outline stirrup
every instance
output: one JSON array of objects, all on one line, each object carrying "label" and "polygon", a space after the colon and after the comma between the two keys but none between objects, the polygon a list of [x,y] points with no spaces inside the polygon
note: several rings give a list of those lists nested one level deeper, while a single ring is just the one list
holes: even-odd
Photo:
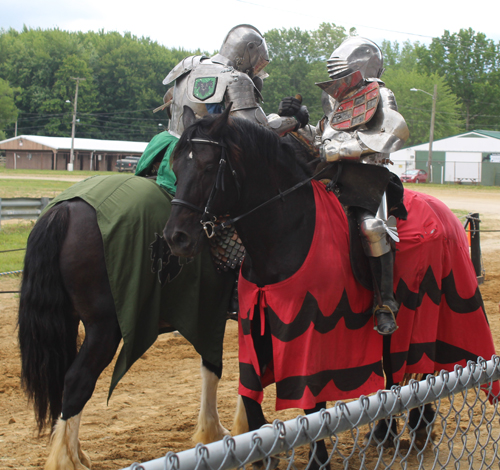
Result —
[{"label": "stirrup", "polygon": [[[374,330],[378,333],[383,336],[388,336],[393,334],[399,327],[397,324],[395,315],[393,311],[389,306],[385,305],[380,306],[376,305],[373,310],[373,314]],[[382,332],[378,329],[378,325],[376,322],[376,315],[378,310],[383,310],[381,309],[387,310],[392,316],[392,318],[396,326],[396,327],[393,331],[389,332]]]}]

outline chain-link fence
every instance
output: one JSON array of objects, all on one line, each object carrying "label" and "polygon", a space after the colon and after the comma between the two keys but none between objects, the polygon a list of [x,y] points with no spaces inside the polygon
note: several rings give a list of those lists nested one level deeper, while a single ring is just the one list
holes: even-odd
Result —
[{"label": "chain-link fence", "polygon": [[[333,468],[355,469],[414,468],[430,469],[453,468],[499,468],[498,446],[500,435],[498,396],[494,396],[493,383],[500,378],[500,357],[494,356],[489,362],[479,358],[477,363],[471,362],[464,368],[456,366],[454,372],[444,372],[421,381],[410,381],[408,385],[385,391],[347,403],[338,403],[332,408],[284,422],[277,421],[258,430],[234,437],[226,437],[221,441],[175,454],[170,452],[165,457],[141,464],[134,463],[128,470],[224,470],[244,467],[256,461],[263,461],[263,468],[271,469],[278,465],[282,469],[306,468],[315,458],[317,440],[325,439],[329,455],[327,464]],[[310,448],[313,456],[309,461]]]}]

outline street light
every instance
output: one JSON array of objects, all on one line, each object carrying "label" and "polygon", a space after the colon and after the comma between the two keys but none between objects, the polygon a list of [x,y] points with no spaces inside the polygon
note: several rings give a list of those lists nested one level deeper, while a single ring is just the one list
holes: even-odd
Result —
[{"label": "street light", "polygon": [[431,119],[430,130],[429,144],[428,159],[427,165],[430,175],[430,182],[434,181],[433,180],[432,163],[432,150],[434,134],[435,116],[437,96],[437,84],[434,85],[434,91],[433,95],[423,90],[415,88],[411,88],[410,91],[419,91],[431,96],[432,100],[433,100],[432,105]]},{"label": "street light", "polygon": [[[76,86],[74,102],[74,106],[72,122],[71,148],[70,155],[70,162],[67,167],[67,171],[73,171],[74,163],[74,143],[75,131],[76,121],[77,105],[78,95],[79,81],[85,81],[85,78],[74,77],[70,77],[71,79],[76,80]],[[70,101],[66,99],[66,103],[70,103]]]}]

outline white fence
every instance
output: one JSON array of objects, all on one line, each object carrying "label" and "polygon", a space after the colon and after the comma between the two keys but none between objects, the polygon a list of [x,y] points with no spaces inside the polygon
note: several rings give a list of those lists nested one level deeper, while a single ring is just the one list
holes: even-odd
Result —
[{"label": "white fence", "polygon": [[[273,468],[271,456],[283,461],[279,468],[306,468],[310,443],[320,439],[326,439],[330,457],[328,462],[332,468],[358,469],[407,468],[498,468],[500,459],[498,452],[500,434],[498,398],[492,395],[492,383],[500,378],[500,357],[494,356],[489,362],[479,359],[477,363],[470,362],[465,368],[456,365],[454,372],[443,372],[419,382],[413,381],[402,387],[395,387],[389,391],[380,391],[375,395],[347,403],[338,403],[332,408],[284,422],[277,421],[258,430],[210,444],[174,454],[170,452],[163,457],[149,462],[131,465],[127,470],[226,470],[242,467],[262,459],[267,469]],[[379,441],[370,434],[376,422],[388,418],[388,431]],[[410,426],[410,412],[415,417],[423,431],[417,432],[415,422]],[[437,412],[429,414],[425,404],[432,404]]]}]

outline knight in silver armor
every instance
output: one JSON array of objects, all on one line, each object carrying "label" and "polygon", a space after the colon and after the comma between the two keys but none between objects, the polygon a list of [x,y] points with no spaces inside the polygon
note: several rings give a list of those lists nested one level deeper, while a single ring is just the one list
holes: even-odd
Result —
[{"label": "knight in silver armor", "polygon": [[[316,144],[319,149],[320,159],[325,162],[348,161],[371,165],[384,165],[390,162],[389,154],[401,148],[410,135],[404,118],[398,113],[395,97],[380,78],[383,72],[383,58],[379,47],[370,40],[359,37],[349,37],[335,50],[327,61],[327,68],[331,81],[316,83],[323,91],[323,106],[325,115],[316,128]],[[374,311],[376,323],[375,329],[382,335],[390,335],[397,329],[396,316],[399,306],[394,296],[393,277],[394,256],[392,247],[393,243],[399,241],[395,217],[389,214],[385,192],[376,213],[359,207],[356,214],[364,250],[369,259],[374,279],[375,302]]]},{"label": "knight in silver armor", "polygon": [[167,108],[170,120],[168,130],[172,135],[179,137],[183,130],[182,117],[184,106],[190,107],[199,118],[211,113],[220,111],[232,102],[231,114],[236,117],[248,119],[275,130],[281,136],[301,125],[294,117],[282,117],[275,115],[266,116],[259,103],[262,99],[261,91],[264,77],[268,76],[262,71],[269,62],[267,46],[264,38],[256,28],[250,25],[242,24],[231,29],[224,40],[219,53],[210,58],[203,56],[192,56],[185,59],[172,69],[162,83],[166,85],[175,84],[164,97],[164,105],[157,109]]}]

